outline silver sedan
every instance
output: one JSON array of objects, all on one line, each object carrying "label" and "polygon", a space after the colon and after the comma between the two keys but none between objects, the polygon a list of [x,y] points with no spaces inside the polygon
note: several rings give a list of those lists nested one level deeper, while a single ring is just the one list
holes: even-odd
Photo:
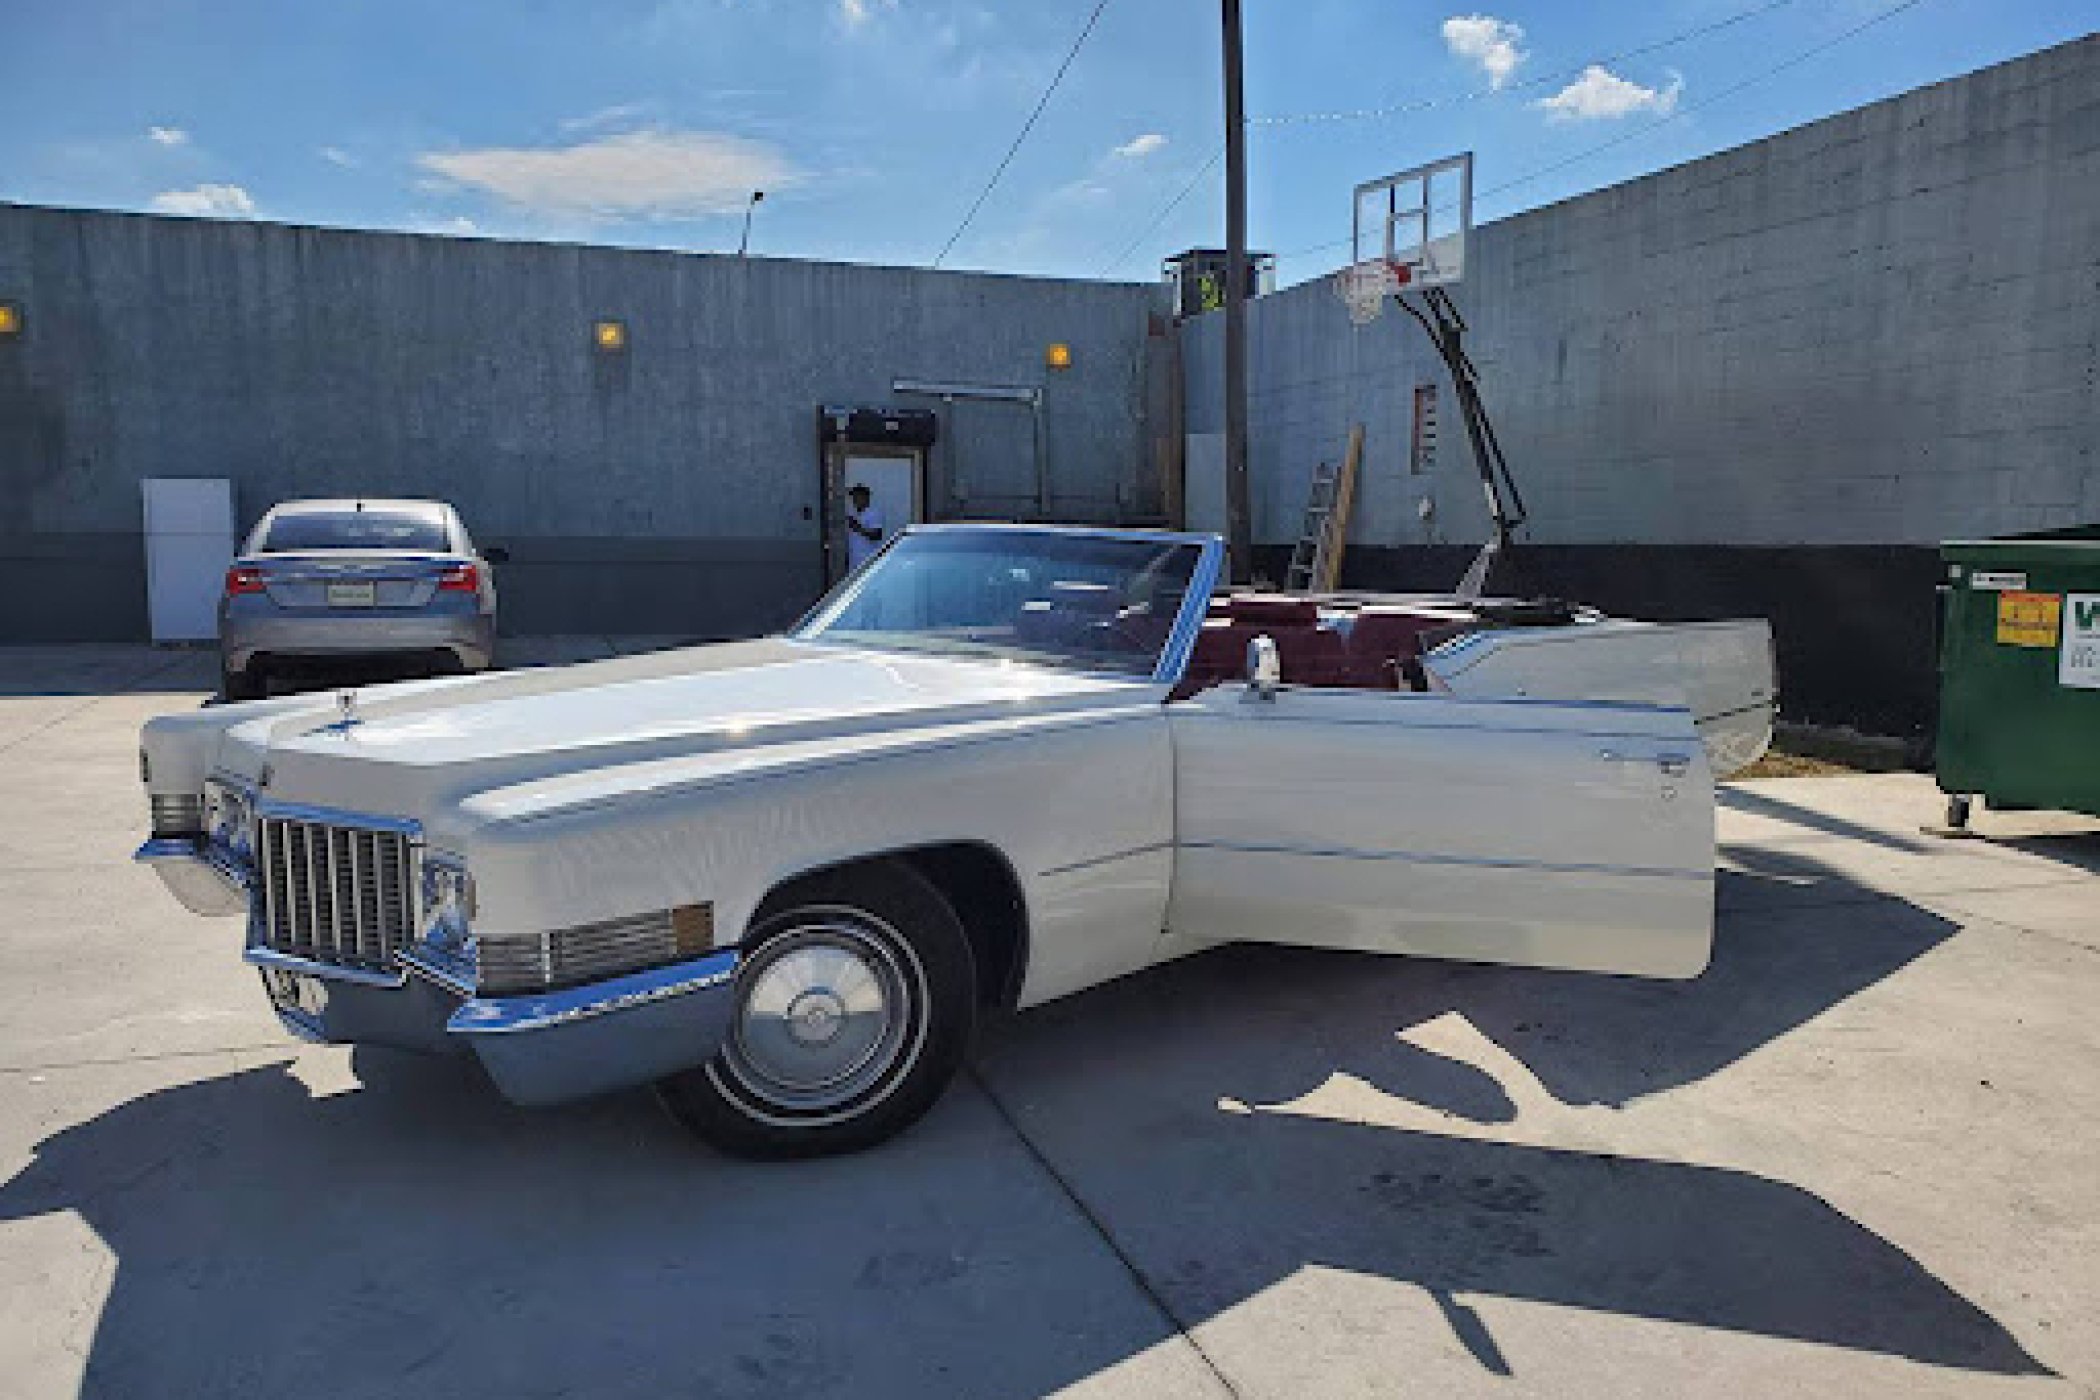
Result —
[{"label": "silver sedan", "polygon": [[446,672],[485,670],[493,657],[496,594],[490,566],[507,558],[502,549],[478,550],[450,504],[413,500],[347,499],[284,502],[270,509],[255,526],[227,573],[219,613],[223,692],[230,701],[262,695],[267,673],[327,663],[359,662]]}]

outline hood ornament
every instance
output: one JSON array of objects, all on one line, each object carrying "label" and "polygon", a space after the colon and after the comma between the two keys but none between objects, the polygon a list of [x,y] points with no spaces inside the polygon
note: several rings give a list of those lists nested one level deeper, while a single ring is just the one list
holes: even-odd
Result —
[{"label": "hood ornament", "polygon": [[357,713],[358,693],[353,689],[344,689],[336,692],[335,696],[339,717],[335,723],[325,726],[326,731],[347,735],[350,730],[363,721]]}]

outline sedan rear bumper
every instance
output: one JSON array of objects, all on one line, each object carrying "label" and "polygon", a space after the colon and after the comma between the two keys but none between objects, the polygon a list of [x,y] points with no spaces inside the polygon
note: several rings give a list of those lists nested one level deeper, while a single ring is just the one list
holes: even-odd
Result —
[{"label": "sedan rear bumper", "polygon": [[463,670],[482,670],[492,663],[494,643],[494,617],[479,612],[438,615],[381,610],[364,613],[316,613],[250,616],[227,615],[222,621],[221,652],[228,670],[248,671],[257,658],[323,660],[419,653],[447,653]]}]

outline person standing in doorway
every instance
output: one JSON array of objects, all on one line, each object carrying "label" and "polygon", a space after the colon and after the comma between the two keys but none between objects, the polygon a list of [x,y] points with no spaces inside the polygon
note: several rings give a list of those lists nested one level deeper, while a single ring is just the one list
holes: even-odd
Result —
[{"label": "person standing in doorway", "polygon": [[846,518],[848,572],[856,570],[879,549],[885,537],[886,522],[880,507],[873,503],[871,490],[864,484],[856,483],[848,489],[849,508]]}]

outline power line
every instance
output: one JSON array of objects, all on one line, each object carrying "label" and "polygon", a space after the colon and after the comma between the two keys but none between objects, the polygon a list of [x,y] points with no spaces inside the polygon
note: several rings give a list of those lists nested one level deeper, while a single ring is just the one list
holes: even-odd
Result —
[{"label": "power line", "polygon": [[[1373,119],[1484,100],[1552,85],[1577,77],[1592,63],[1608,65],[1661,50],[1726,29],[1796,2],[1796,0],[1768,0],[1758,5],[1723,18],[1572,67],[1499,88],[1353,111],[1295,114],[1250,118],[1248,126],[1271,127]],[[1095,273],[1102,278],[1126,261],[1181,204],[1224,155],[1222,146],[1155,215],[1142,232]],[[1345,239],[1280,255],[1288,258],[1350,242]]]},{"label": "power line", "polygon": [[1026,121],[959,224],[930,265],[937,269],[972,222],[1028,137],[1106,8],[1110,0],[1098,0],[1089,17]]},{"label": "power line", "polygon": [[1226,152],[1221,145],[1177,193],[1163,206],[1145,228],[1118,253],[1102,265],[1095,275],[1105,277],[1134,253],[1217,165]]},{"label": "power line", "polygon": [[1797,0],[1768,0],[1764,3],[1696,27],[1574,65],[1503,86],[1368,108],[1278,115],[1250,118],[1250,126],[1276,127],[1372,120],[1465,104],[1555,85],[1580,77],[1589,66],[1615,64],[1699,39],[1793,4]]},{"label": "power line", "polygon": [[[1764,70],[1693,103],[1682,105],[1663,117],[1574,154],[1478,192],[1475,199],[1486,200],[1611,150],[1768,80],[1900,14],[1919,6],[1926,0],[1904,0],[1822,42],[1801,51]],[[1298,257],[1347,245],[1352,241],[1347,237],[1307,246],[1279,254],[1279,259]]]}]

